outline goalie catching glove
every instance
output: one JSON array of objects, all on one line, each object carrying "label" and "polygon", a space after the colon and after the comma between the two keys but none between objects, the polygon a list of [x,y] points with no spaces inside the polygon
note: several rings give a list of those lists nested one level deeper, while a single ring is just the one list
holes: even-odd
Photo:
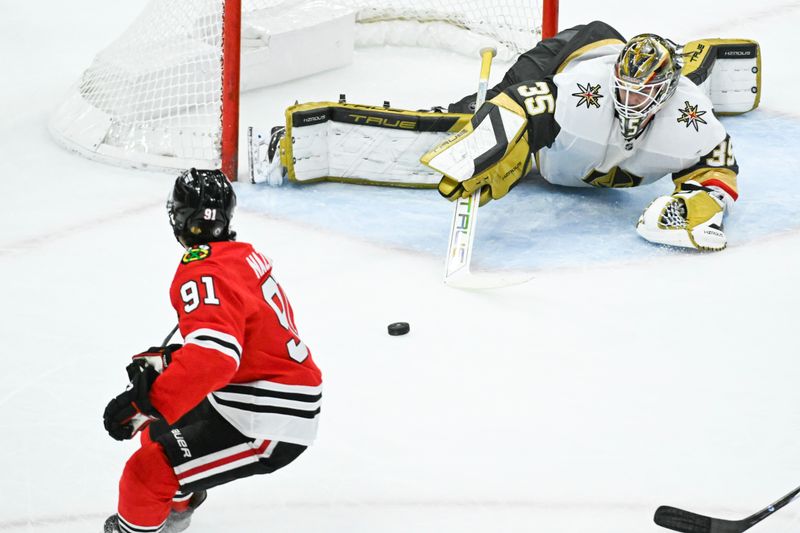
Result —
[{"label": "goalie catching glove", "polygon": [[656,243],[689,248],[715,251],[725,249],[727,242],[722,223],[726,205],[720,193],[693,181],[687,181],[681,185],[679,190],[671,195],[658,197],[648,206],[638,220],[636,231],[646,240]]}]

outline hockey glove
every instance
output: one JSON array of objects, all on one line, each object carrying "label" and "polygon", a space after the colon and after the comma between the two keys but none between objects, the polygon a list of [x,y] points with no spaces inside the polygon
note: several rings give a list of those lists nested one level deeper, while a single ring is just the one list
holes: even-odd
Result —
[{"label": "hockey glove", "polygon": [[527,132],[527,120],[521,107],[507,99],[485,103],[467,126],[423,156],[420,161],[429,167],[444,174],[438,185],[439,194],[452,201],[460,197],[467,198],[477,191],[481,192],[480,205],[504,196],[530,168],[530,154]]},{"label": "hockey glove", "polygon": [[150,347],[145,351],[135,355],[132,358],[134,362],[140,361],[152,368],[160,374],[168,366],[172,359],[172,353],[183,346],[180,344],[171,344],[167,346],[157,347]]},{"label": "hockey glove", "polygon": [[111,400],[106,407],[103,416],[104,426],[109,435],[116,440],[124,440],[132,438],[137,432],[143,430],[152,421],[162,417],[151,404],[149,398],[149,392],[153,383],[158,376],[158,372],[142,360],[132,362],[126,369],[131,383],[125,391]]},{"label": "hockey glove", "polygon": [[720,193],[711,188],[705,187],[694,181],[687,181],[681,185],[679,190],[671,195],[658,197],[649,205],[640,217],[637,224],[637,233],[650,242],[675,246],[715,251],[725,249],[727,241],[723,230],[723,218],[726,206]]}]

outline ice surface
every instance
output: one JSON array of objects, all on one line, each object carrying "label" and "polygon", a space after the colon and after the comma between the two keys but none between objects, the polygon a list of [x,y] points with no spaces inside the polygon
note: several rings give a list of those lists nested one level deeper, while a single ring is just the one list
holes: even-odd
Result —
[{"label": "ice surface", "polygon": [[[641,213],[654,197],[672,192],[672,183],[666,179],[651,185],[627,190],[574,189],[550,185],[540,178],[527,178],[500,202],[491,203],[481,209],[473,261],[476,267],[535,270],[647,258],[657,258],[686,252],[651,245],[631,230]],[[327,183],[273,188],[266,185],[240,187],[240,204],[243,208],[408,250],[436,254],[446,249],[453,206],[444,202],[436,190],[406,190]],[[737,204],[726,221],[730,246],[745,245],[797,228],[800,222],[796,215],[800,197],[796,171],[800,166],[800,153],[796,150],[800,132],[800,121],[757,110],[746,116],[723,118],[724,123],[733,139],[742,177],[741,194],[748,200]],[[780,136],[771,135],[778,129]]]},{"label": "ice surface", "polygon": [[[680,40],[705,36],[754,37],[763,44],[765,85],[762,110],[727,120],[742,169],[741,198],[729,222],[730,248],[718,254],[677,253],[648,245],[632,232],[635,219],[651,197],[669,189],[668,182],[633,191],[568,191],[533,180],[482,211],[475,260],[483,268],[514,265],[536,272],[535,280],[518,287],[475,294],[442,286],[443,253],[451,207],[433,192],[326,185],[272,189],[241,184],[237,230],[275,260],[277,274],[293,303],[300,331],[326,376],[320,439],[299,461],[274,475],[244,480],[214,491],[190,531],[353,532],[656,532],[651,513],[662,503],[729,518],[742,518],[800,484],[797,322],[799,258],[797,152],[800,139],[793,50],[800,4],[786,1],[707,3],[676,0],[649,22],[646,10],[575,0],[562,5],[562,25],[606,18],[626,34],[655,30]],[[169,233],[163,203],[172,177],[108,167],[73,156],[53,144],[46,131],[47,116],[93,54],[117,35],[145,3],[80,0],[64,3],[8,5],[0,24],[6,81],[0,89],[0,148],[4,161],[0,240],[2,371],[0,375],[0,532],[94,533],[115,508],[117,477],[134,444],[112,442],[101,429],[100,414],[108,398],[122,389],[127,356],[161,340],[175,321],[166,293],[181,252]],[[475,87],[476,62],[449,53],[396,49],[388,62],[384,50],[359,50],[353,66],[247,95],[243,125],[280,123],[283,108],[294,101],[335,99],[344,91],[350,101],[415,108],[444,102]],[[800,508],[795,502],[751,531],[800,531]],[[410,335],[389,338],[385,325],[400,320],[411,323]]]}]

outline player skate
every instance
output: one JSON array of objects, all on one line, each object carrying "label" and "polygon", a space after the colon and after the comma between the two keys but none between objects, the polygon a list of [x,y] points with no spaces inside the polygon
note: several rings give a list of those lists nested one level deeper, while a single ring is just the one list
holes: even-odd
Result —
[{"label": "player skate", "polygon": [[[176,510],[176,501],[173,501],[173,507],[165,523],[158,533],[179,533],[185,531],[190,526],[192,513],[198,507],[205,501],[207,495],[205,491],[199,491],[190,495],[189,499],[182,502],[177,505],[180,510]],[[142,529],[137,529],[129,524],[122,522],[116,513],[107,519],[104,525],[104,533],[127,533],[132,530],[138,532]]]},{"label": "player skate", "polygon": [[207,493],[204,489],[193,493],[187,497],[173,499],[173,509],[171,510],[164,528],[163,533],[179,533],[186,530],[189,526],[191,522],[192,515],[197,508],[207,499]]}]

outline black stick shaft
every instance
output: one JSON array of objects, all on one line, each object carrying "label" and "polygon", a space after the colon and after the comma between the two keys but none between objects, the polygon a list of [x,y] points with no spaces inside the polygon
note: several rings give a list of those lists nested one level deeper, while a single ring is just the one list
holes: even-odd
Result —
[{"label": "black stick shaft", "polygon": [[177,323],[164,340],[161,345],[162,348],[166,346],[171,338],[172,338],[177,331],[179,327]]},{"label": "black stick shaft", "polygon": [[770,505],[747,518],[748,528],[757,523],[794,500],[800,495],[800,486]]}]

